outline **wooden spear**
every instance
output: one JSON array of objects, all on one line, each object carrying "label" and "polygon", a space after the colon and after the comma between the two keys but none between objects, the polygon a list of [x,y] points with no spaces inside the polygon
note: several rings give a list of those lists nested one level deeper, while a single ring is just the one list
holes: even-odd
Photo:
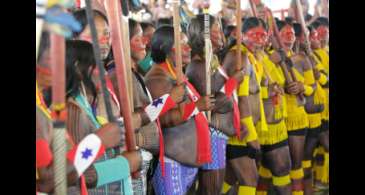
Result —
[{"label": "wooden spear", "polygon": [[120,1],[116,0],[108,0],[104,2],[110,29],[111,33],[112,43],[114,58],[116,69],[116,75],[118,84],[120,101],[121,107],[121,114],[123,117],[126,133],[126,142],[128,151],[132,151],[136,150],[135,136],[132,121],[132,113],[131,100],[128,88],[127,71],[131,71],[126,64],[127,60],[126,61],[127,55],[126,57],[125,49],[127,49],[126,45],[129,45],[129,40],[123,40],[123,36],[122,27],[122,14]]},{"label": "wooden spear", "polygon": [[[294,72],[294,67],[293,63],[287,54],[284,50],[284,45],[280,37],[279,31],[274,18],[271,10],[269,9],[267,9],[267,13],[268,13],[272,23],[273,32],[278,44],[279,48],[276,49],[280,52],[284,52],[286,60],[284,61],[287,63],[280,63],[280,65],[282,69],[287,82],[287,83],[296,82],[297,80],[297,79]],[[305,100],[304,96],[301,92],[299,95],[298,93],[298,97],[301,102],[304,102]],[[288,68],[289,66],[289,70]]]},{"label": "wooden spear", "polygon": [[242,34],[241,30],[242,26],[242,19],[241,4],[241,0],[237,0],[236,7],[236,21],[237,19],[236,26],[236,46],[237,48],[236,53],[237,51],[236,59],[237,63],[236,66],[236,70],[241,70],[242,68],[242,59],[241,46]]},{"label": "wooden spear", "polygon": [[181,37],[180,28],[181,30],[180,23],[179,6],[180,2],[178,0],[174,0],[171,2],[173,6],[173,20],[174,34],[174,38],[175,56],[176,60],[175,61],[175,70],[177,79],[177,83],[178,85],[182,83],[183,83],[183,77],[182,64],[182,60],[181,41]]},{"label": "wooden spear", "polygon": [[52,110],[54,113],[53,127],[54,135],[52,143],[53,149],[54,160],[53,161],[54,175],[55,195],[63,195],[67,193],[66,160],[66,131],[65,126],[66,122],[64,116],[60,115],[66,111],[65,102],[65,90],[66,92],[65,83],[65,41],[63,37],[59,35],[52,33],[50,37],[50,49],[53,79],[52,80]]},{"label": "wooden spear", "polygon": [[122,16],[121,24],[122,26],[122,34],[124,42],[129,44],[123,45],[124,51],[125,51],[124,58],[126,61],[125,66],[126,64],[127,72],[126,70],[127,76],[127,81],[128,93],[130,97],[130,107],[132,111],[133,112],[134,112],[133,93],[133,88],[132,69],[132,64],[131,57],[129,39],[130,41],[129,28],[129,11],[128,7],[127,0],[121,0]]},{"label": "wooden spear", "polygon": [[[210,63],[211,65],[212,50],[210,36],[210,23],[209,8],[208,4],[203,8],[204,18],[204,30],[205,50],[205,66],[206,90],[206,94],[207,96],[211,94],[211,68]],[[207,117],[209,123],[211,120],[211,111],[207,111]]]},{"label": "wooden spear", "polygon": [[253,13],[253,16],[257,18],[258,17],[256,5],[253,0],[249,0],[250,5],[252,13]]},{"label": "wooden spear", "polygon": [[305,19],[304,18],[303,13],[302,9],[303,11],[302,5],[299,0],[296,0],[295,5],[296,3],[296,7],[297,19],[301,26],[302,31],[304,35],[304,39],[306,47],[305,48],[306,51],[305,51],[310,59],[311,59],[310,62],[313,69],[313,70],[316,69],[316,68],[313,62],[314,62],[313,56],[313,52],[311,48],[310,49],[309,33],[307,28],[306,27]]},{"label": "wooden spear", "polygon": [[91,0],[87,0],[85,1],[86,5],[86,12],[88,24],[89,24],[92,37],[93,47],[94,56],[96,64],[99,70],[99,76],[101,83],[102,90],[104,98],[104,102],[107,114],[108,120],[110,122],[115,122],[116,120],[113,114],[110,99],[110,95],[106,85],[105,72],[105,70],[101,60],[100,48],[99,45],[97,32],[94,20],[94,14],[93,12]]}]

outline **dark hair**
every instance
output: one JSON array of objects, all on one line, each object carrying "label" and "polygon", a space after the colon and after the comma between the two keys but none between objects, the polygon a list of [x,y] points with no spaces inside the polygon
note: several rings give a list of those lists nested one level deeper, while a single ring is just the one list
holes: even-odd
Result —
[{"label": "dark hair", "polygon": [[320,26],[323,25],[318,21],[313,21],[315,22],[311,23],[311,26],[316,29]]},{"label": "dark hair", "polygon": [[236,26],[232,25],[228,25],[224,30],[224,34],[226,39],[229,38],[232,33],[236,28]]},{"label": "dark hair", "polygon": [[[79,32],[74,32],[73,35],[74,38],[79,36],[85,29],[88,23],[87,19],[86,10],[86,9],[82,8],[84,9],[80,9],[72,13],[75,18],[79,23],[80,21],[81,27],[81,31]],[[107,17],[101,12],[97,10],[93,10],[94,12],[94,17],[99,16],[101,17],[108,23]]]},{"label": "dark hair", "polygon": [[312,19],[312,15],[310,15],[309,13],[305,15],[304,18],[306,22],[310,21]]},{"label": "dark hair", "polygon": [[171,17],[169,18],[161,18],[157,20],[156,27],[158,28],[164,25],[173,25],[173,21]]},{"label": "dark hair", "polygon": [[320,26],[324,26],[329,27],[328,19],[324,17],[319,17],[321,18],[317,18],[311,25],[312,27],[316,29]]},{"label": "dark hair", "polygon": [[95,104],[97,100],[97,94],[95,85],[92,79],[92,75],[93,71],[96,67],[93,53],[93,48],[91,44],[87,41],[75,40],[67,40],[66,43],[66,86],[67,92],[66,97],[74,97],[78,95],[80,91],[81,82],[83,82],[86,89],[91,91],[93,98],[92,104]]},{"label": "dark hair", "polygon": [[291,26],[292,27],[293,27],[293,23],[291,22],[284,21],[280,20],[277,20],[276,23],[279,31],[284,27],[287,25]]},{"label": "dark hair", "polygon": [[146,22],[141,22],[140,24],[143,31],[145,31],[150,27],[155,28],[155,27],[152,23]]},{"label": "dark hair", "polygon": [[278,20],[277,19],[276,24],[279,31],[287,24],[283,21],[279,20]]},{"label": "dark hair", "polygon": [[312,25],[308,25],[310,26],[307,26],[308,31],[309,31],[311,34],[314,29],[315,31],[315,29]]},{"label": "dark hair", "polygon": [[[204,39],[204,14],[200,14],[195,17],[196,18],[191,19],[191,21],[188,27],[188,31],[187,34],[189,42],[189,44],[192,50],[191,49],[191,54],[192,56],[197,55],[202,56],[204,53],[205,40]],[[215,22],[215,18],[213,16],[209,15],[209,21],[210,19],[209,28],[211,28],[212,27],[214,22]]]},{"label": "dark hair", "polygon": [[163,63],[166,59],[168,54],[170,54],[172,47],[173,49],[174,41],[174,30],[173,26],[167,25],[163,25],[165,26],[162,26],[157,29],[152,37],[151,44],[151,56],[154,62],[159,63]]},{"label": "dark hair", "polygon": [[285,22],[291,24],[294,22],[294,18],[292,17],[285,17]]},{"label": "dark hair", "polygon": [[136,32],[136,27],[140,24],[135,20],[130,18],[129,21],[129,38],[131,39]]},{"label": "dark hair", "polygon": [[326,17],[319,17],[315,20],[318,21],[320,24],[321,22],[321,26],[322,25],[329,27],[329,19]]},{"label": "dark hair", "polygon": [[300,37],[302,33],[301,25],[298,23],[293,23],[293,27],[295,34],[296,37]]},{"label": "dark hair", "polygon": [[249,18],[245,18],[243,23],[242,26],[242,32],[246,33],[246,32],[252,28],[259,27],[257,26],[261,26],[266,30],[267,30],[267,26],[265,22],[261,18],[251,17],[247,17]]}]

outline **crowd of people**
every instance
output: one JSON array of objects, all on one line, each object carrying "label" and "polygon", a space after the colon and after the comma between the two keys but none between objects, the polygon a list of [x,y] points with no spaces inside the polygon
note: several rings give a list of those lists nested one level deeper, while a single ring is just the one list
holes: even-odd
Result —
[{"label": "crowd of people", "polygon": [[[127,150],[126,129],[124,117],[121,110],[124,104],[119,81],[113,42],[111,36],[111,23],[102,0],[94,0],[92,11],[105,78],[101,78],[95,57],[91,26],[88,21],[88,15],[83,3],[79,1],[66,11],[68,16],[80,26],[65,39],[65,74],[66,142],[66,166],[67,194],[93,194],[101,195],[134,194],[143,195],[150,194],[163,195],[195,194],[210,195],[228,194],[247,195],[263,195],[272,193],[282,195],[311,195],[316,191],[329,187],[329,34],[328,1],[318,1],[314,16],[308,15],[308,1],[301,1],[306,22],[304,30],[296,10],[295,0],[290,5],[288,16],[284,18],[273,18],[262,1],[256,0],[257,18],[251,10],[242,10],[241,22],[237,22],[236,1],[225,0],[221,12],[214,16],[203,12],[207,4],[203,1],[194,4],[199,13],[194,14],[183,1],[179,12],[181,17],[180,29],[174,28],[171,6],[164,0],[144,2],[130,0],[128,26],[129,40],[125,40],[130,47],[131,78],[132,96],[132,106],[131,111],[136,150]],[[54,77],[51,47],[55,30],[59,33],[67,31],[50,26],[42,30],[37,59],[36,88],[36,194],[53,194],[55,189],[54,148],[54,115],[52,111],[52,81]],[[92,161],[82,170],[75,166],[75,152],[84,143],[99,143],[98,151],[84,150],[81,158],[93,157]],[[175,31],[180,31],[182,79],[177,69],[178,55],[174,35]],[[205,26],[208,14],[211,51],[206,51]],[[206,69],[206,52],[210,52],[210,70]],[[116,121],[109,121],[108,112],[112,113]],[[211,83],[208,86],[206,74],[208,70]],[[105,97],[109,98],[110,107],[105,105]]]}]

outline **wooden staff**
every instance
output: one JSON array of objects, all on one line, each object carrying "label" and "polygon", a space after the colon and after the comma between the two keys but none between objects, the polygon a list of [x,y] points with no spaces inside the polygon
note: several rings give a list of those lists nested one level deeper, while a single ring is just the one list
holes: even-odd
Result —
[{"label": "wooden staff", "polygon": [[[304,40],[306,45],[309,46],[310,44],[309,37],[309,33],[307,27],[306,29],[306,24],[304,18],[302,10],[302,6],[300,2],[296,0],[295,5],[296,5],[297,21],[300,23],[302,31],[304,35]],[[308,49],[308,53],[312,54],[313,51],[312,51],[310,47],[305,48]]]},{"label": "wooden staff", "polygon": [[[297,79],[293,70],[294,66],[291,60],[287,54],[284,50],[284,45],[280,37],[279,31],[274,18],[271,10],[269,9],[267,9],[267,13],[269,14],[269,18],[271,18],[271,21],[274,35],[278,44],[279,48],[276,49],[280,52],[284,52],[284,55],[286,59],[286,63],[280,63],[280,65],[282,69],[287,82],[287,83],[296,82],[297,82]],[[305,99],[302,93],[297,95],[301,102],[305,101]],[[289,66],[289,70],[288,68]]]},{"label": "wooden staff", "polygon": [[[272,13],[271,10],[267,10],[267,11],[269,14],[269,18],[272,18],[268,21],[271,21],[271,25],[274,35],[275,38],[277,43],[278,43],[279,48],[276,49],[279,50],[283,50],[284,46],[284,45],[280,37],[279,31]],[[293,75],[289,74],[289,72],[287,66],[282,63],[280,63],[280,64],[282,68],[286,79],[288,83],[294,82],[293,81]]]},{"label": "wooden staff", "polygon": [[38,51],[40,43],[43,28],[44,20],[43,18],[42,18],[46,12],[46,10],[47,0],[43,3],[45,4],[38,5],[38,3],[36,9],[37,14],[36,19],[36,63],[38,59]]},{"label": "wooden staff", "polygon": [[110,122],[115,122],[116,120],[113,114],[110,99],[110,95],[106,85],[105,72],[105,70],[102,64],[100,50],[97,32],[94,20],[94,14],[93,12],[91,0],[87,0],[85,1],[86,5],[86,10],[87,20],[90,27],[91,35],[92,35],[93,49],[95,61],[99,70],[99,76],[101,83],[102,90],[104,99],[104,102],[107,114],[108,120]]},{"label": "wooden staff", "polygon": [[221,36],[222,36],[223,44],[224,45],[226,45],[227,41],[225,35],[224,34],[222,22],[222,16],[219,14],[217,17],[218,22],[220,30]]},{"label": "wooden staff", "polygon": [[128,151],[132,151],[136,150],[135,136],[132,121],[132,110],[130,102],[130,94],[128,94],[128,90],[127,71],[131,71],[126,64],[126,56],[125,49],[127,49],[126,45],[129,45],[129,40],[123,40],[123,34],[122,30],[122,25],[121,6],[120,1],[114,1],[108,0],[104,2],[111,33],[112,42],[114,58],[116,69],[116,73],[118,84],[121,109],[121,114],[123,117],[126,133],[126,142]]},{"label": "wooden staff", "polygon": [[[205,51],[205,67],[206,73],[205,71],[206,85],[206,95],[210,95],[211,93],[211,66],[210,68],[212,52],[210,36],[210,22],[209,7],[207,6],[205,6],[203,10],[204,16],[204,31]],[[211,111],[207,111],[207,116],[209,123],[211,120]]]},{"label": "wooden staff", "polygon": [[36,62],[38,59],[38,51],[40,43],[42,31],[44,21],[42,19],[38,19],[37,17],[36,22]]},{"label": "wooden staff", "polygon": [[66,107],[65,106],[65,90],[66,92],[65,83],[65,41],[63,37],[52,33],[50,37],[50,49],[53,79],[52,80],[52,109],[55,115],[54,117],[53,124],[54,137],[52,142],[54,159],[53,163],[54,173],[55,195],[63,195],[67,193],[66,160],[66,131],[65,129],[66,119],[60,114],[65,112]]},{"label": "wooden staff", "polygon": [[302,31],[304,35],[304,39],[306,47],[305,46],[305,51],[310,59],[311,59],[310,62],[313,69],[313,70],[316,69],[315,64],[312,62],[315,62],[315,60],[313,56],[313,52],[311,48],[310,49],[309,33],[307,28],[306,27],[305,18],[304,20],[302,4],[301,5],[300,1],[296,0],[295,5],[296,5],[297,21],[300,23]]},{"label": "wooden staff", "polygon": [[257,18],[258,17],[256,5],[253,0],[249,0],[250,5],[252,13],[253,13],[253,16]]},{"label": "wooden staff", "polygon": [[236,18],[237,22],[236,35],[237,38],[236,43],[237,51],[236,59],[237,63],[236,66],[236,70],[241,70],[242,68],[242,61],[241,44],[242,34],[241,30],[242,26],[242,19],[241,4],[241,0],[237,0],[236,7]]},{"label": "wooden staff", "polygon": [[175,45],[174,43],[175,51],[175,56],[176,60],[175,61],[176,63],[174,67],[175,67],[175,70],[177,79],[177,83],[178,85],[182,83],[183,83],[183,79],[182,62],[182,58],[181,43],[180,24],[179,5],[179,1],[175,0],[173,2],[172,0],[173,10],[173,19],[174,35],[174,39]]},{"label": "wooden staff", "polygon": [[127,88],[128,86],[128,93],[130,97],[130,105],[132,112],[134,112],[133,93],[133,86],[132,71],[128,71],[131,70],[132,70],[132,64],[131,57],[129,39],[130,41],[129,28],[129,11],[128,7],[127,0],[123,0],[121,1],[122,11],[122,21],[121,19],[122,25],[121,23],[123,30],[122,29],[123,39],[127,44],[123,46],[125,49],[125,54],[124,59],[125,57],[126,62],[125,64],[127,69],[126,73],[128,83]]}]

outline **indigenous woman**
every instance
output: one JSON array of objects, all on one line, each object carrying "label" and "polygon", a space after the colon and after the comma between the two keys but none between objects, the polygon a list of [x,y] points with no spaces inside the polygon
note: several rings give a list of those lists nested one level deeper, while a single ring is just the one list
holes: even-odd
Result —
[{"label": "indigenous woman", "polygon": [[[310,127],[307,134],[305,144],[304,155],[304,159],[303,164],[307,165],[304,170],[305,182],[305,194],[312,194],[312,171],[311,167],[314,151],[317,146],[321,144],[328,153],[329,147],[328,132],[322,124],[322,115],[324,108],[321,109],[316,112],[308,112],[308,116]],[[325,69],[321,62],[315,54],[316,53],[310,54],[307,51],[307,54],[311,60],[311,63],[315,65],[314,72],[316,85],[316,89],[314,93],[314,104],[322,104],[323,108],[326,101],[326,93],[323,89],[321,85],[327,83],[327,78],[324,71]],[[320,42],[318,38],[318,33],[315,29],[310,26],[309,28],[310,32],[310,46],[313,51],[320,48]]]},{"label": "indigenous woman", "polygon": [[[97,32],[101,56],[102,61],[106,59],[111,51],[111,41],[107,18],[106,17],[102,10],[93,10],[94,14],[94,20]],[[93,81],[97,83],[96,88],[96,94],[98,101],[94,102],[96,105],[92,108],[95,114],[99,123],[103,124],[107,122],[106,109],[104,103],[104,96],[103,96],[99,80],[99,76],[97,72],[93,70],[92,76]],[[85,8],[77,11],[76,10],[73,14],[80,23],[83,29],[78,33],[74,33],[74,38],[92,43],[92,39],[90,27],[87,21],[86,12]],[[119,120],[123,119],[120,116],[120,106],[118,98],[118,94],[114,92],[114,89],[119,89],[113,87],[108,74],[106,77],[108,91],[110,94],[110,100],[111,104],[114,117]],[[128,158],[134,158],[140,160],[141,155],[144,154],[142,150],[137,153],[132,153],[132,157],[128,152],[124,152],[124,155]],[[133,121],[133,126],[138,128],[141,124],[141,116],[138,114],[134,114]],[[134,165],[139,167],[141,165]]]},{"label": "indigenous woman", "polygon": [[[287,110],[287,114],[285,121],[289,139],[289,144],[291,164],[290,177],[292,184],[292,188],[293,194],[303,194],[303,188],[302,184],[303,178],[303,173],[302,164],[304,143],[308,122],[307,115],[305,111],[302,93],[308,96],[313,94],[313,88],[309,85],[314,85],[313,74],[310,64],[304,62],[304,56],[297,56],[293,57],[293,53],[292,49],[296,40],[294,28],[290,22],[276,21],[279,31],[279,35],[284,45],[283,51],[276,51],[272,53],[271,58],[277,64],[281,64],[287,67],[289,75],[287,75],[293,79],[293,82],[289,83],[286,77],[285,92],[285,97]],[[288,56],[294,61],[294,68],[287,65],[286,57],[284,55]],[[291,70],[294,74],[289,74]]]},{"label": "indigenous woman", "polygon": [[[210,16],[210,27],[210,34],[212,45],[212,61],[210,65],[212,73],[212,88],[211,93],[214,94],[217,99],[216,105],[213,110],[210,130],[211,142],[212,162],[204,165],[199,171],[199,185],[198,194],[209,194],[216,195],[220,194],[224,178],[226,158],[226,153],[227,135],[234,135],[236,131],[234,124],[234,109],[236,112],[236,127],[239,132],[239,113],[237,103],[233,104],[233,94],[238,84],[242,79],[243,74],[240,70],[239,74],[235,76],[239,79],[233,78],[228,78],[225,69],[221,66],[216,54],[223,45],[219,24],[214,17]],[[192,61],[185,71],[190,83],[194,85],[200,95],[206,95],[206,85],[205,72],[207,71],[205,67],[205,54],[204,29],[204,15],[200,14],[196,18],[192,19],[188,30],[189,44],[192,49]],[[241,80],[240,79],[239,75],[241,75]],[[227,84],[225,88],[225,83]]]},{"label": "indigenous woman", "polygon": [[[272,176],[272,180],[275,191],[279,194],[291,194],[289,173],[291,165],[287,137],[286,127],[284,119],[285,113],[285,102],[284,98],[283,87],[285,80],[280,68],[272,62],[264,50],[268,40],[267,27],[263,20],[251,17],[245,20],[243,27],[244,39],[243,41],[252,69],[248,69],[255,77],[258,87],[258,94],[260,102],[257,103],[259,109],[254,112],[261,118],[255,124],[262,154],[261,163],[259,171],[260,176],[266,178]],[[266,191],[268,187],[264,188],[265,184],[262,181],[258,187],[258,194]],[[248,92],[253,93],[251,89]]]},{"label": "indigenous woman", "polygon": [[[146,194],[147,183],[146,179],[146,175],[148,171],[150,161],[152,158],[152,154],[157,154],[162,151],[163,144],[162,137],[160,137],[160,128],[156,122],[156,118],[151,118],[151,113],[146,113],[146,108],[155,105],[149,90],[145,86],[144,78],[138,70],[138,62],[145,58],[146,54],[146,47],[143,36],[141,25],[134,20],[130,19],[129,22],[129,30],[131,54],[132,78],[133,94],[134,112],[134,116],[139,116],[140,120],[139,126],[134,126],[137,130],[136,137],[137,145],[144,149],[142,149],[142,154],[144,158],[143,163],[143,183],[134,181],[134,189],[136,194]],[[164,107],[165,111],[164,112],[168,111],[176,102],[180,101],[184,93],[183,87],[181,86],[172,89],[171,94],[162,94],[170,98],[173,103],[168,105],[170,107]],[[117,87],[116,82],[114,65],[109,65],[108,69],[115,88]],[[162,97],[158,97],[156,99],[158,100]]]},{"label": "indigenous woman", "polygon": [[[230,136],[227,147],[227,158],[229,162],[227,165],[226,184],[224,182],[223,193],[226,193],[232,185],[235,185],[238,181],[238,194],[256,194],[256,189],[258,177],[256,162],[260,148],[259,142],[256,130],[262,130],[267,131],[267,126],[263,103],[262,101],[260,84],[263,76],[262,66],[258,64],[254,54],[265,45],[265,23],[260,19],[251,17],[244,20],[242,28],[237,30],[242,30],[243,34],[241,47],[239,48],[242,52],[242,65],[244,68],[244,77],[238,88],[238,100],[240,115],[241,128],[247,128],[248,132],[247,137],[239,136]],[[225,57],[223,64],[233,66],[239,65],[236,59],[237,47],[233,46]],[[237,71],[242,67],[235,67]]]},{"label": "indigenous woman", "polygon": [[[325,131],[326,138],[328,141],[329,133],[329,74],[329,52],[328,48],[329,32],[328,26],[329,27],[328,19],[324,17],[319,17],[316,21],[312,23],[313,28],[315,28],[318,32],[318,37],[321,43],[321,47],[313,50],[316,57],[321,63],[324,69],[320,71],[324,75],[319,78],[319,82],[326,93],[326,99],[324,106],[324,110],[322,113],[322,126],[321,131]],[[314,162],[313,167],[315,171],[315,177],[316,183],[321,184],[328,185],[329,179],[329,159],[328,148],[326,149],[321,145],[315,151],[316,155],[315,156],[316,162]],[[327,81],[328,82],[323,78],[327,77]]]},{"label": "indigenous woman", "polygon": [[[163,130],[163,135],[165,146],[165,150],[164,157],[160,159],[153,177],[153,185],[156,194],[185,194],[195,179],[199,166],[206,163],[211,162],[210,137],[208,123],[202,111],[212,110],[214,101],[208,96],[201,96],[189,81],[184,77],[181,79],[175,75],[182,74],[181,70],[176,70],[176,56],[174,44],[174,27],[165,25],[158,28],[152,38],[151,47],[151,57],[155,63],[146,76],[146,84],[151,93],[154,98],[170,92],[173,87],[183,82],[186,87],[186,96],[183,101],[177,102],[176,106],[164,115],[160,117],[161,126]],[[187,37],[182,32],[181,36],[182,56],[182,64],[185,66],[190,63],[190,48],[188,44]]]},{"label": "indigenous woman", "polygon": [[[36,163],[37,167],[37,190],[48,193],[54,190],[54,175],[52,161],[53,157],[50,145],[52,142],[52,123],[51,114],[46,105],[42,94],[38,87],[38,83],[37,82],[36,91],[36,131],[37,139],[36,143],[37,153]],[[77,147],[72,141],[71,139],[68,139],[68,150],[67,157],[69,161],[67,163],[67,183],[69,187],[68,194],[79,194],[80,188],[83,195],[87,190],[86,185],[90,186],[94,185],[88,179],[85,184],[85,177],[82,175],[78,175],[74,166],[73,165],[73,161],[74,151]],[[97,130],[95,134],[90,134],[86,139],[92,137],[101,141],[102,148],[100,154],[102,155],[105,147],[105,149],[114,147],[118,145],[124,145],[124,141],[121,139],[124,137],[122,129],[116,124],[112,124],[110,123]],[[49,38],[48,33],[43,33],[40,49],[40,62],[42,68],[37,71],[38,78],[45,78],[49,77],[50,79],[41,79],[40,85],[44,87],[50,87],[51,78],[51,70],[47,59],[49,59]],[[86,178],[90,178],[88,174],[89,170],[85,172]],[[66,51],[70,48],[70,44],[67,44]],[[129,172],[129,168],[127,168],[127,173]],[[79,185],[76,187],[71,187],[71,186]],[[91,164],[92,168],[95,164]],[[81,176],[81,180],[77,179]],[[72,120],[70,117],[68,121]],[[92,178],[96,180],[96,177]]]},{"label": "indigenous woman", "polygon": [[[68,118],[74,120],[68,120],[67,129],[70,135],[70,139],[76,144],[80,142],[83,138],[92,133],[97,132],[95,131],[103,125],[97,119],[96,115],[97,109],[96,103],[97,99],[97,94],[94,82],[92,80],[92,73],[95,67],[95,63],[93,59],[92,45],[84,41],[68,41],[66,44],[66,81]],[[89,194],[120,194],[132,192],[129,179],[130,172],[134,172],[139,170],[141,161],[140,155],[136,152],[125,154],[126,158],[119,156],[119,152],[120,146],[107,150],[103,156],[96,162],[94,166],[89,168],[85,173],[85,179],[89,189]]]}]

